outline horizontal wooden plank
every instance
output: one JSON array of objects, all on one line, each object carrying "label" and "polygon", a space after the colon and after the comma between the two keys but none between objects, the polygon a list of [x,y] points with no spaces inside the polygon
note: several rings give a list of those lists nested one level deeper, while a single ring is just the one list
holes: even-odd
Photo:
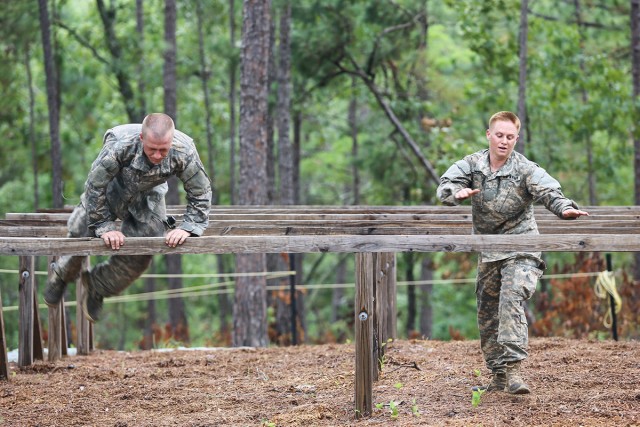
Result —
[{"label": "horizontal wooden plank", "polygon": [[339,252],[348,253],[365,252],[441,252],[514,251],[546,251],[553,252],[596,251],[629,252],[640,251],[640,235],[585,235],[581,234],[557,235],[471,235],[433,236],[429,235],[413,236],[398,235],[390,236],[347,236],[343,235],[327,236],[211,236],[188,239],[185,244],[176,248],[166,247],[163,238],[128,238],[125,245],[118,252],[107,249],[99,238],[81,238],[77,239],[61,238],[42,239],[38,238],[16,238],[6,237],[0,238],[0,255],[107,255],[111,254],[126,255],[182,253],[181,254],[213,253],[294,253]]},{"label": "horizontal wooden plank", "polygon": [[[266,227],[257,225],[242,227],[229,227],[211,226],[205,232],[204,236],[245,236],[258,235],[263,236],[312,235],[471,235],[471,227],[377,227],[373,226],[355,227],[341,227],[337,226],[317,227]],[[577,228],[555,227],[540,227],[540,233],[544,235],[549,234],[590,234],[594,235],[621,234],[640,234],[640,228],[614,227],[581,227]],[[66,227],[0,227],[0,236],[11,237],[26,237],[59,238],[68,236]]]}]

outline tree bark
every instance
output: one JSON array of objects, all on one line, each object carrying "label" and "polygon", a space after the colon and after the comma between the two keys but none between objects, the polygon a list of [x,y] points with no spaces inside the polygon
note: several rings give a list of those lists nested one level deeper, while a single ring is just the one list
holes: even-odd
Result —
[{"label": "tree bark", "polygon": [[145,115],[145,111],[137,106],[136,99],[132,86],[130,82],[130,78],[125,69],[121,66],[122,60],[122,48],[116,34],[114,26],[117,10],[116,6],[113,2],[108,9],[104,6],[104,0],[97,0],[98,9],[105,33],[104,38],[112,58],[112,60],[109,66],[113,72],[118,83],[118,88],[122,96],[124,105],[131,123],[140,123],[143,119]]},{"label": "tree bark", "polygon": [[229,100],[230,120],[229,124],[230,130],[229,135],[230,157],[230,202],[233,206],[236,201],[236,114],[236,73],[237,63],[235,53],[236,48],[235,14],[235,0],[229,0],[229,22],[230,46],[233,53],[229,61]]},{"label": "tree bark", "polygon": [[[267,140],[266,127],[268,115],[268,101],[267,97],[270,19],[270,0],[243,0],[240,112],[240,178],[239,205],[258,205],[267,203],[266,172]],[[266,331],[266,286],[264,277],[252,277],[240,276],[236,281],[236,289],[234,303],[234,321],[233,346],[266,346],[268,342]],[[264,254],[239,254],[236,258],[236,269],[237,273],[256,271],[265,271],[266,259]]]},{"label": "tree bark", "polygon": [[[146,51],[145,47],[144,26],[144,0],[136,0],[136,32],[138,39],[138,44],[139,56],[137,69],[138,71],[138,96],[141,113],[146,113],[146,101],[145,97],[146,89],[146,85],[144,77],[145,61],[145,55]],[[140,118],[142,121],[143,117]]]},{"label": "tree bark", "polygon": [[34,211],[37,211],[39,207],[39,197],[38,174],[39,170],[38,165],[38,146],[35,131],[35,96],[33,86],[33,81],[30,63],[31,58],[30,53],[29,44],[25,42],[25,57],[24,57],[29,97],[29,140],[31,149],[32,165],[34,181],[33,193],[34,197]]},{"label": "tree bark", "polygon": [[[591,206],[597,205],[596,178],[593,159],[593,146],[590,129],[586,128],[582,128],[580,132],[585,142],[587,154],[588,185],[589,189],[589,202]],[[579,61],[579,65],[582,77],[587,74],[584,58],[584,44],[585,40],[580,0],[574,0],[575,17],[579,36],[580,50],[581,53]],[[589,103],[589,94],[583,83],[579,82],[583,106]]]},{"label": "tree bark", "polygon": [[49,14],[47,0],[38,0],[39,6],[39,15],[44,57],[49,123],[49,132],[51,147],[52,171],[52,186],[53,208],[62,208],[64,204],[63,197],[61,146],[59,134],[59,100],[57,86],[56,82],[57,78],[57,73],[54,58],[54,54],[51,43],[51,34]]},{"label": "tree bark", "polygon": [[[163,74],[164,100],[164,112],[173,118],[177,125],[177,84],[176,61],[177,52],[176,33],[176,17],[177,13],[175,0],[165,0],[165,21],[164,38],[165,44]],[[169,316],[173,337],[177,342],[189,343],[189,333],[184,301],[182,298],[171,298],[169,302]],[[172,275],[180,275],[182,271],[181,254],[166,255],[167,272]],[[169,189],[166,202],[170,205],[180,205],[180,198],[177,179],[173,177],[168,181]],[[169,289],[180,289],[184,285],[180,276],[172,276],[168,278]]]},{"label": "tree bark", "polygon": [[358,126],[357,115],[358,111],[357,96],[357,81],[355,77],[352,77],[351,86],[351,97],[349,105],[348,119],[352,143],[352,157],[351,161],[352,165],[352,173],[353,179],[352,183],[353,205],[360,205],[360,178],[358,164]]},{"label": "tree bark", "polygon": [[267,123],[267,151],[266,162],[267,184],[267,200],[270,205],[279,204],[276,179],[275,135],[274,104],[268,101],[272,99],[274,83],[277,81],[277,75],[275,47],[275,41],[276,33],[275,20],[272,19],[269,28],[269,53],[267,77],[268,104]]},{"label": "tree bark", "polygon": [[291,22],[291,2],[286,1],[281,11],[280,24],[279,62],[278,79],[278,92],[276,114],[277,119],[278,137],[279,198],[280,204],[285,205],[294,205],[293,160],[293,149],[290,138],[291,96],[291,44],[290,40]]},{"label": "tree bark", "polygon": [[525,146],[528,142],[528,136],[526,131],[527,127],[526,95],[527,81],[527,63],[528,41],[528,0],[521,0],[520,20],[519,39],[519,82],[517,114],[521,122],[520,134],[518,142],[515,148],[517,152],[524,154],[525,150]]},{"label": "tree bark", "polygon": [[[420,336],[426,339],[430,339],[433,334],[433,312],[432,303],[433,285],[431,283],[420,285],[419,288],[420,322]],[[421,268],[420,280],[424,282],[433,280],[433,266],[431,256],[431,254],[423,254]]]},{"label": "tree bark", "polygon": [[[406,333],[407,337],[411,337],[413,334],[415,329],[416,313],[417,313],[416,306],[416,297],[415,286],[410,283],[407,287],[407,316]],[[415,280],[413,271],[415,256],[413,253],[406,253],[403,255],[406,262],[405,272],[406,282],[412,282]]]}]

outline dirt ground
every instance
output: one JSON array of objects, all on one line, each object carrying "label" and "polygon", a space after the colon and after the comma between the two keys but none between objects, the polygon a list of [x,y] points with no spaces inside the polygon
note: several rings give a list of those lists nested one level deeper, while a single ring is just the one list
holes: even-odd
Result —
[{"label": "dirt ground", "polygon": [[250,426],[406,426],[429,425],[474,426],[640,426],[640,342],[603,342],[547,338],[531,340],[531,355],[524,365],[525,376],[534,393],[515,397],[502,392],[482,394],[478,406],[473,406],[471,387],[486,382],[488,375],[483,364],[477,341],[396,341],[388,346],[381,377],[374,385],[374,406],[372,416],[358,421],[354,416],[354,375],[355,351],[353,344],[305,346],[256,349],[223,349],[121,352],[97,350],[88,356],[69,356],[55,363],[38,361],[32,367],[22,370],[11,364],[10,382],[0,382],[0,426]]}]

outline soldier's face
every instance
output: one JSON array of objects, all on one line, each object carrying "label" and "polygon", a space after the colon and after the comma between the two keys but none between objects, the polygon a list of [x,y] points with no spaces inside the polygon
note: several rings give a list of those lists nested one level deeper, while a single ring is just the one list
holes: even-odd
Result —
[{"label": "soldier's face", "polygon": [[513,151],[518,139],[518,131],[515,125],[509,121],[496,121],[486,132],[487,139],[489,140],[489,152],[491,160],[504,161],[510,156]]},{"label": "soldier's face", "polygon": [[143,149],[146,156],[151,163],[155,165],[160,164],[164,158],[168,155],[172,143],[173,135],[170,133],[161,138],[157,138],[151,132],[147,135],[141,134],[140,137],[143,143]]}]

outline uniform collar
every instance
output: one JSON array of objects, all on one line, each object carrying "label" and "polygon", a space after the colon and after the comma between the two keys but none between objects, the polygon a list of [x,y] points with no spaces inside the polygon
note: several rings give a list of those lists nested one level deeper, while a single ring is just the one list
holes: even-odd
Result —
[{"label": "uniform collar", "polygon": [[512,175],[515,163],[515,151],[511,153],[511,154],[505,163],[498,171],[494,172],[491,171],[490,163],[489,158],[489,150],[487,149],[484,156],[482,158],[480,164],[480,171],[487,176],[508,176]]}]

